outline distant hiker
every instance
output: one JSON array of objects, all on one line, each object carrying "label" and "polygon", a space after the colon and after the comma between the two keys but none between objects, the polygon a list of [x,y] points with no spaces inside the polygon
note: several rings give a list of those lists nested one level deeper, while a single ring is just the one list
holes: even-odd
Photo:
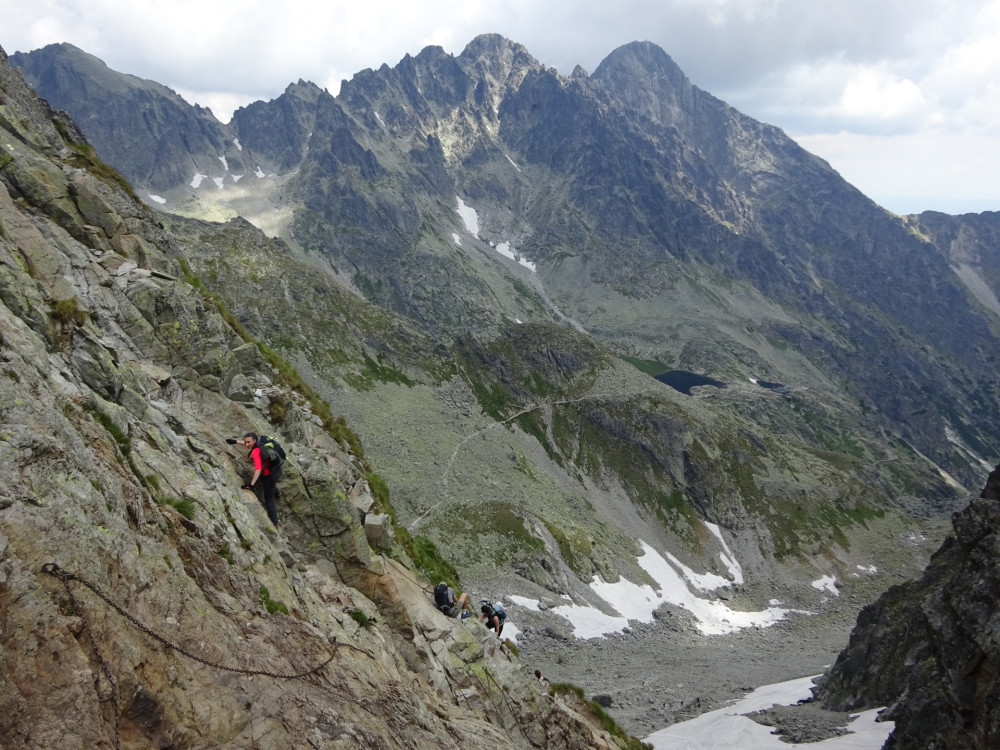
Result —
[{"label": "distant hiker", "polygon": [[537,668],[534,672],[537,681],[542,684],[550,684],[548,678],[544,677],[540,671]]},{"label": "distant hiker", "polygon": [[264,504],[269,518],[276,529],[279,525],[276,507],[276,496],[278,492],[276,484],[281,475],[282,466],[285,456],[284,451],[276,441],[266,436],[259,436],[255,433],[248,431],[240,441],[232,438],[227,439],[227,443],[234,444],[241,442],[249,451],[248,456],[254,465],[254,474],[249,483],[242,486],[241,489],[255,491],[259,481],[264,493]]},{"label": "distant hiker", "polygon": [[446,582],[441,582],[435,587],[434,592],[435,604],[440,611],[450,617],[460,617],[464,620],[472,614],[468,604],[468,597],[467,593],[462,593],[457,599],[454,589],[448,586]]},{"label": "distant hiker", "polygon": [[502,605],[498,603],[493,604],[483,601],[481,608],[481,614],[478,619],[482,621],[486,620],[486,626],[494,629],[498,638],[499,638],[502,632],[506,616],[506,612]]}]

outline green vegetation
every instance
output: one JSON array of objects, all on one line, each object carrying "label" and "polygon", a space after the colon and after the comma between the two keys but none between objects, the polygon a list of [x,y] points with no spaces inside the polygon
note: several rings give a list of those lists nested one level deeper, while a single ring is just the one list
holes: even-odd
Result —
[{"label": "green vegetation", "polygon": [[600,724],[602,728],[614,737],[618,745],[624,750],[652,750],[652,746],[642,742],[638,739],[627,734],[606,712],[602,706],[595,701],[587,700],[583,689],[571,683],[550,683],[550,691],[551,695],[566,695],[573,694],[589,709]]},{"label": "green vegetation", "polygon": [[639,370],[644,373],[654,377],[663,373],[671,368],[656,360],[646,360],[628,356],[622,356],[621,359],[631,364]]},{"label": "green vegetation", "polygon": [[101,160],[97,155],[93,146],[85,142],[77,142],[71,137],[68,129],[60,119],[56,118],[52,121],[57,130],[73,153],[67,161],[72,166],[83,169],[110,186],[120,188],[138,204],[143,205],[128,180],[115,169]]},{"label": "green vegetation", "polygon": [[351,385],[359,390],[371,390],[376,382],[401,384],[410,387],[416,385],[413,381],[400,371],[383,363],[380,355],[378,362],[365,354],[363,358],[364,367],[360,375],[351,375],[345,374],[345,378]]},{"label": "green vegetation", "polygon": [[55,301],[50,303],[53,318],[65,327],[78,327],[83,326],[89,316],[88,312],[80,307],[76,297],[69,298]]},{"label": "green vegetation", "polygon": [[568,535],[560,528],[550,521],[542,521],[559,546],[560,553],[564,560],[574,572],[581,576],[589,574],[591,571],[588,558],[592,550],[592,546],[587,538],[581,533]]},{"label": "green vegetation", "polygon": [[289,611],[286,605],[279,601],[272,600],[269,591],[265,586],[261,585],[259,591],[261,601],[270,615],[279,612],[288,615]]},{"label": "green vegetation", "polygon": [[217,553],[226,560],[230,566],[234,565],[234,559],[228,542],[223,542]]},{"label": "green vegetation", "polygon": [[375,624],[375,620],[373,618],[369,618],[361,609],[353,609],[350,613],[351,618],[362,627],[366,629],[370,628]]},{"label": "green vegetation", "polygon": [[158,503],[171,506],[185,518],[192,521],[194,517],[194,502],[189,499],[184,499],[165,497],[160,497]]},{"label": "green vegetation", "polygon": [[116,425],[109,415],[92,407],[88,404],[83,407],[111,436],[123,455],[128,459],[131,453],[131,443],[130,439],[124,431]]}]

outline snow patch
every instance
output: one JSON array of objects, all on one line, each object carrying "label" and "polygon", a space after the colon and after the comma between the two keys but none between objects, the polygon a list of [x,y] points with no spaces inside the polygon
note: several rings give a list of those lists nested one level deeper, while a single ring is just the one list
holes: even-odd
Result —
[{"label": "snow patch", "polygon": [[217,186],[220,190],[223,188],[224,178],[220,177],[214,177],[216,178],[212,178],[212,180]]},{"label": "snow patch", "polygon": [[235,146],[240,152],[244,149],[237,138],[233,138],[233,142]]},{"label": "snow patch", "polygon": [[744,581],[742,569],[732,552],[730,551],[718,525],[706,522],[705,525],[714,536],[718,539],[722,546],[724,551],[719,554],[720,559],[726,567],[733,579],[733,583],[737,585],[742,585]]},{"label": "snow patch", "polygon": [[517,637],[521,632],[514,623],[505,622],[500,638],[501,641],[508,640],[516,644],[517,642]]},{"label": "snow patch", "polygon": [[208,178],[208,176],[196,172],[190,184],[192,188],[196,189],[199,187],[203,180]]},{"label": "snow patch", "polygon": [[504,155],[507,159],[514,167],[517,171],[517,172],[521,173],[522,171],[520,168],[506,152],[504,152]]},{"label": "snow patch", "polygon": [[238,183],[238,182],[244,175],[240,174],[242,175],[231,175],[234,183]]},{"label": "snow patch", "polygon": [[[750,713],[770,708],[774,704],[791,705],[801,700],[810,698],[814,677],[805,677],[759,688],[732,705],[703,714],[691,720],[677,723],[653,733],[645,739],[656,750],[687,750],[717,748],[739,748],[743,750],[786,750],[791,746],[781,741],[778,735],[771,734],[772,728],[760,725],[745,716]],[[880,750],[894,729],[894,722],[888,721],[877,722],[876,718],[882,709],[873,709],[859,714],[848,724],[849,734],[809,744],[811,750]]]},{"label": "snow patch", "polygon": [[160,196],[149,193],[147,193],[148,197],[155,202],[162,205],[166,203],[166,199]]},{"label": "snow patch", "polygon": [[817,580],[811,582],[811,586],[820,591],[826,591],[836,596],[839,596],[839,591],[836,586],[836,578],[832,576],[824,576]]},{"label": "snow patch", "polygon": [[259,165],[257,165],[255,173],[254,173],[256,177],[260,178],[264,178],[266,176],[265,174],[261,169]]},{"label": "snow patch", "polygon": [[500,243],[495,246],[496,251],[502,255],[516,262],[534,272],[536,272],[536,265],[522,257],[519,253],[512,249],[510,243],[505,241]]},{"label": "snow patch", "polygon": [[456,233],[452,233],[452,238],[456,245],[461,246],[461,240],[460,236]]},{"label": "snow patch", "polygon": [[384,128],[386,128],[386,126],[384,122],[377,111],[374,111],[374,114],[380,125]]},{"label": "snow patch", "polygon": [[653,612],[666,602],[680,607],[694,615],[698,629],[705,635],[727,634],[746,627],[766,627],[784,619],[789,613],[799,611],[775,607],[756,612],[733,611],[722,602],[703,599],[694,594],[685,579],[697,586],[712,585],[716,588],[730,583],[715,574],[696,574],[682,565],[669,552],[665,558],[645,542],[639,541],[644,554],[636,561],[657,584],[657,589],[645,584],[640,586],[622,577],[617,583],[608,583],[595,576],[589,587],[620,616],[608,615],[592,606],[564,605],[553,608],[552,612],[569,620],[577,638],[602,637],[608,633],[621,632],[627,628],[630,619],[649,624],[653,621]]},{"label": "snow patch", "polygon": [[222,155],[217,158],[221,161],[225,171],[229,172],[229,168],[227,160],[225,156],[226,155]]},{"label": "snow patch", "polygon": [[462,219],[467,231],[478,239],[479,237],[479,226],[478,215],[475,209],[465,204],[461,197],[457,197],[458,205],[457,211]]},{"label": "snow patch", "polygon": [[533,611],[541,611],[539,601],[516,595],[510,595],[506,597],[513,603],[517,605]]},{"label": "snow patch", "polygon": [[857,565],[857,569],[868,574],[873,575],[877,573],[877,567],[873,565],[867,566]]}]

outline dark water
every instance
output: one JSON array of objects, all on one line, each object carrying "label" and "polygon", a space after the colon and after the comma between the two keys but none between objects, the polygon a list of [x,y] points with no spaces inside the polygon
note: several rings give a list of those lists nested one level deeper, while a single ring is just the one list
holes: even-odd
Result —
[{"label": "dark water", "polygon": [[759,386],[773,391],[783,395],[788,394],[790,391],[789,387],[782,384],[761,380],[757,380],[756,383]]},{"label": "dark water", "polygon": [[706,385],[722,388],[726,387],[726,383],[705,376],[690,372],[681,370],[670,370],[654,377],[655,379],[666,384],[678,391],[687,395],[691,395],[691,388]]}]

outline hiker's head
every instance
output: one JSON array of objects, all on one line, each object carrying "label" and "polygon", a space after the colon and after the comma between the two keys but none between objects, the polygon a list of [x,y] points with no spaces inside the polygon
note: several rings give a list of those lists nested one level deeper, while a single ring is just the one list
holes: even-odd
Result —
[{"label": "hiker's head", "polygon": [[491,611],[491,606],[485,604],[481,606],[481,613],[485,615],[489,615]]},{"label": "hiker's head", "polygon": [[248,448],[252,448],[256,443],[258,438],[257,433],[249,432],[244,435],[243,440],[243,444]]},{"label": "hiker's head", "polygon": [[541,671],[536,669],[534,673],[536,677],[536,678],[541,679]]}]

